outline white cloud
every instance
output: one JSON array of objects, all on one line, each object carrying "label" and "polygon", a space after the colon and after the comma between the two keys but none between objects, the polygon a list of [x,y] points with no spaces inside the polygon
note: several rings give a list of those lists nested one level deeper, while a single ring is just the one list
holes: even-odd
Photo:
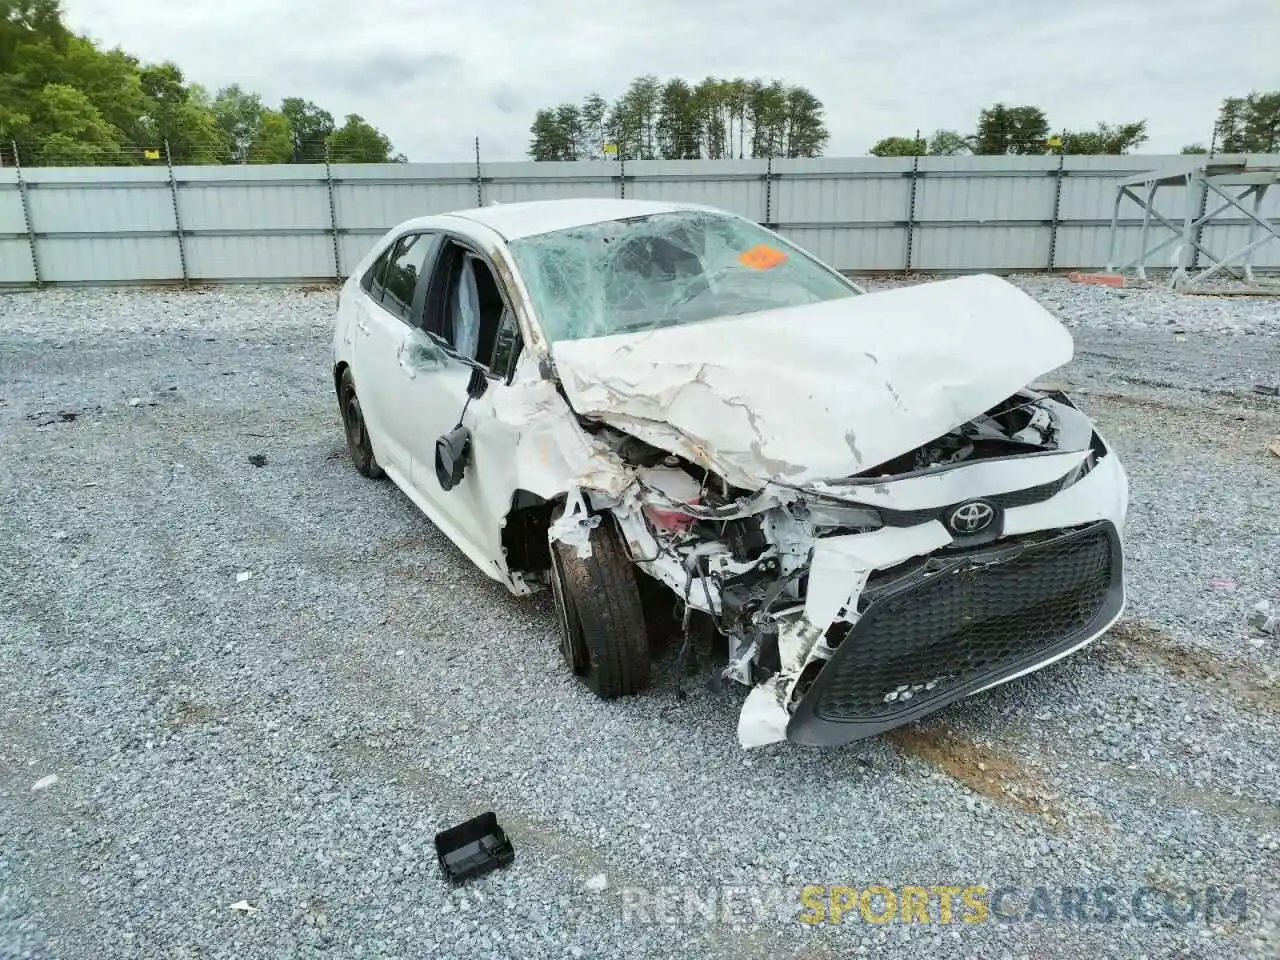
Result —
[{"label": "white cloud", "polygon": [[1043,107],[1055,129],[1147,118],[1151,152],[1175,152],[1184,143],[1208,140],[1221,98],[1276,86],[1275,51],[1280,48],[1280,17],[1265,15],[1256,0],[1060,0],[1054,4],[1015,0],[919,0],[894,4],[822,0],[615,0],[607,4],[554,0],[498,0],[466,5],[418,0],[274,0],[191,0],[161,5],[151,0],[65,0],[71,27],[150,61],[173,59],[190,78],[213,89],[236,81],[274,103],[291,94],[314,100],[337,116],[358,112],[385,132],[412,160],[467,160],[477,135],[486,159],[522,159],[535,108],[582,97],[595,89],[611,100],[636,76],[758,76],[806,85],[825,103],[831,137],[828,155],[864,153],[879,137],[944,127],[971,130],[978,110],[998,100]]}]

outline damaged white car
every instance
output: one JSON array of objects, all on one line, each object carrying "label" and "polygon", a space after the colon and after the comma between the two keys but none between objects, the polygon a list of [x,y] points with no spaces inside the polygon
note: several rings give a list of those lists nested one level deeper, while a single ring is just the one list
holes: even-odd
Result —
[{"label": "damaged white car", "polygon": [[352,458],[362,474],[387,474],[478,567],[519,595],[552,587],[567,665],[603,698],[635,693],[649,684],[651,626],[674,609],[685,639],[711,636],[720,650],[719,674],[751,687],[738,726],[745,747],[780,740],[832,746],[879,733],[1064,657],[1104,633],[1124,608],[1122,541],[1128,479],[1116,456],[1067,396],[1027,386],[1072,358],[1072,337],[1046,310],[1005,280],[980,275],[869,293],[781,237],[739,216],[690,204],[594,199],[500,205],[407,221],[380,239],[342,289],[333,344],[333,374]]}]

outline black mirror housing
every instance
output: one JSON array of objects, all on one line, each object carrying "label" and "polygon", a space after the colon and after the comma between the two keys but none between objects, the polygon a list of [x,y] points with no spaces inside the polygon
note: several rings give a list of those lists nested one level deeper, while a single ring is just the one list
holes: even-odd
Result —
[{"label": "black mirror housing", "polygon": [[437,439],[435,453],[435,466],[437,478],[441,488],[445,491],[449,491],[460,483],[464,477],[471,450],[471,435],[469,429],[460,424],[448,433]]}]

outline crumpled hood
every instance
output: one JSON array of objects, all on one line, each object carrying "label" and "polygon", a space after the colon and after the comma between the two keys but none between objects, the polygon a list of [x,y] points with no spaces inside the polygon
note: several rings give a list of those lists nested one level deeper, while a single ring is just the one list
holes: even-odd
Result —
[{"label": "crumpled hood", "polygon": [[976,275],[824,302],[629,334],[554,343],[551,352],[567,397],[577,413],[602,420],[642,440],[713,469],[737,486],[757,489],[770,480],[793,484],[846,477],[873,467],[928,442],[988,410],[1035,379],[1071,360],[1073,349],[1070,333],[1036,301],[999,277]]}]

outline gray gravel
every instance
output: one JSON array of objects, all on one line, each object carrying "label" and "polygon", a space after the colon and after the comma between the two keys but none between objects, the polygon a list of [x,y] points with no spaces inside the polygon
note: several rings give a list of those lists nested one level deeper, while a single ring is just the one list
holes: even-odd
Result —
[{"label": "gray gravel", "polygon": [[[1132,480],[1130,615],[1114,634],[1062,664],[951,708],[902,733],[835,751],[737,748],[733,727],[745,689],[679,691],[668,662],[653,694],[613,705],[596,702],[559,667],[548,599],[516,600],[478,573],[390,484],[363,481],[346,456],[326,365],[332,289],[62,290],[0,297],[0,678],[0,956],[117,957],[418,957],[807,956],[1275,956],[1280,949],[1280,702],[1277,645],[1246,626],[1254,602],[1280,599],[1280,462],[1264,446],[1280,435],[1280,402],[1250,392],[1258,377],[1280,380],[1278,301],[1179,299],[1155,290],[1118,297],[1056,279],[1019,278],[1076,328],[1078,359],[1054,376],[1086,404],[1124,456]],[[1116,888],[1122,911],[1134,890],[1247,886],[1247,919],[937,924],[795,923],[803,884],[1015,885],[1022,909],[1035,885]],[[514,866],[457,892],[440,883],[431,848],[434,831],[484,809],[497,810],[518,849]],[[705,897],[722,884],[786,896],[753,912],[740,896],[730,922],[645,923],[623,909],[632,888],[674,887]]]}]

